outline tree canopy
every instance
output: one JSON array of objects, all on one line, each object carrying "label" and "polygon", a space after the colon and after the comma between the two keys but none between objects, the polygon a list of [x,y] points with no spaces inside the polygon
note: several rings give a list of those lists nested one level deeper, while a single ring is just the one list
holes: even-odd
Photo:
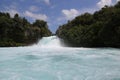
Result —
[{"label": "tree canopy", "polygon": [[20,14],[16,14],[15,13],[14,18],[11,18],[9,14],[10,13],[4,13],[0,12],[0,46],[23,46],[28,45],[34,43],[38,41],[38,39],[42,38],[44,36],[49,36],[51,35],[51,31],[48,29],[47,22],[46,22],[42,20],[37,20],[32,24],[29,22],[28,22],[26,18],[23,18],[18,15]]},{"label": "tree canopy", "polygon": [[88,47],[120,47],[120,2],[119,2],[114,6],[108,6],[110,7],[106,6],[101,9],[102,10],[97,11],[94,13],[93,14],[87,13],[81,15],[76,17],[76,18],[61,26],[59,28],[56,32],[57,35],[61,38],[70,46]]}]

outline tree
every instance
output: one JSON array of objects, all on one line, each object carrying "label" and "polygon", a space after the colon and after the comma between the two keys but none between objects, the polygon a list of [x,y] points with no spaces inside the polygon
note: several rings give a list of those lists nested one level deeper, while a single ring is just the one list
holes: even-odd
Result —
[{"label": "tree", "polygon": [[65,39],[63,40],[72,46],[93,47],[120,47],[120,2],[119,2],[114,6],[109,6],[111,7],[106,6],[100,10],[95,12],[96,13],[91,14],[87,13],[81,14],[83,15],[78,16],[74,19],[70,21],[66,24],[64,24],[58,28],[57,32],[56,33],[60,38]]},{"label": "tree", "polygon": [[17,14],[14,15],[14,18],[11,18],[9,14],[10,13],[4,13],[0,12],[0,46],[22,46],[34,43],[36,42],[44,36],[48,36],[52,34],[51,33],[50,30],[46,27],[47,25],[48,24],[44,21],[40,20],[36,20],[35,25],[36,26],[34,26],[27,21],[28,20],[24,18],[26,17],[22,18]]}]

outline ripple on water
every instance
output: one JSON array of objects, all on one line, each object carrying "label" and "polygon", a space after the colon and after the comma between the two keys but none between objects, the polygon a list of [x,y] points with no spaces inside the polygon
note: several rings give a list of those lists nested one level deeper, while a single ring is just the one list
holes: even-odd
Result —
[{"label": "ripple on water", "polygon": [[7,48],[1,49],[0,47],[0,80],[120,80],[120,50],[116,49],[106,48],[108,49],[102,48],[104,49],[90,48],[49,48],[31,47],[22,47],[20,48]]}]

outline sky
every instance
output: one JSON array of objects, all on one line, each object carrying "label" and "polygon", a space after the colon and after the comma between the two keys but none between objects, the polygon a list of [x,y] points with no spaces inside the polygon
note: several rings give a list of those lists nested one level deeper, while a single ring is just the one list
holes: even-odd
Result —
[{"label": "sky", "polygon": [[14,18],[14,14],[18,13],[21,17],[25,17],[26,19],[32,23],[33,22],[37,19],[38,19],[42,20],[47,21],[49,28],[54,34],[55,32],[59,26],[65,24],[68,20],[72,20],[73,19],[77,16],[82,14],[86,12],[93,13],[98,10],[105,6],[106,5],[111,6],[109,5],[114,5],[118,1],[120,0],[1,0],[0,3],[0,12],[9,12],[12,18],[13,16]]}]

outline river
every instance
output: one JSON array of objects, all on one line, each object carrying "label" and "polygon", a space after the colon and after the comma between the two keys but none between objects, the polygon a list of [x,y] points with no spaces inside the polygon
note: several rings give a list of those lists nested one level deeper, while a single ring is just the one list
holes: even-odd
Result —
[{"label": "river", "polygon": [[9,47],[0,48],[0,80],[120,80],[120,49],[110,48],[73,48],[63,47],[61,46],[59,38],[55,37],[57,36],[52,36],[50,37],[44,37],[41,41],[40,39],[39,43],[31,46],[25,47]]}]

